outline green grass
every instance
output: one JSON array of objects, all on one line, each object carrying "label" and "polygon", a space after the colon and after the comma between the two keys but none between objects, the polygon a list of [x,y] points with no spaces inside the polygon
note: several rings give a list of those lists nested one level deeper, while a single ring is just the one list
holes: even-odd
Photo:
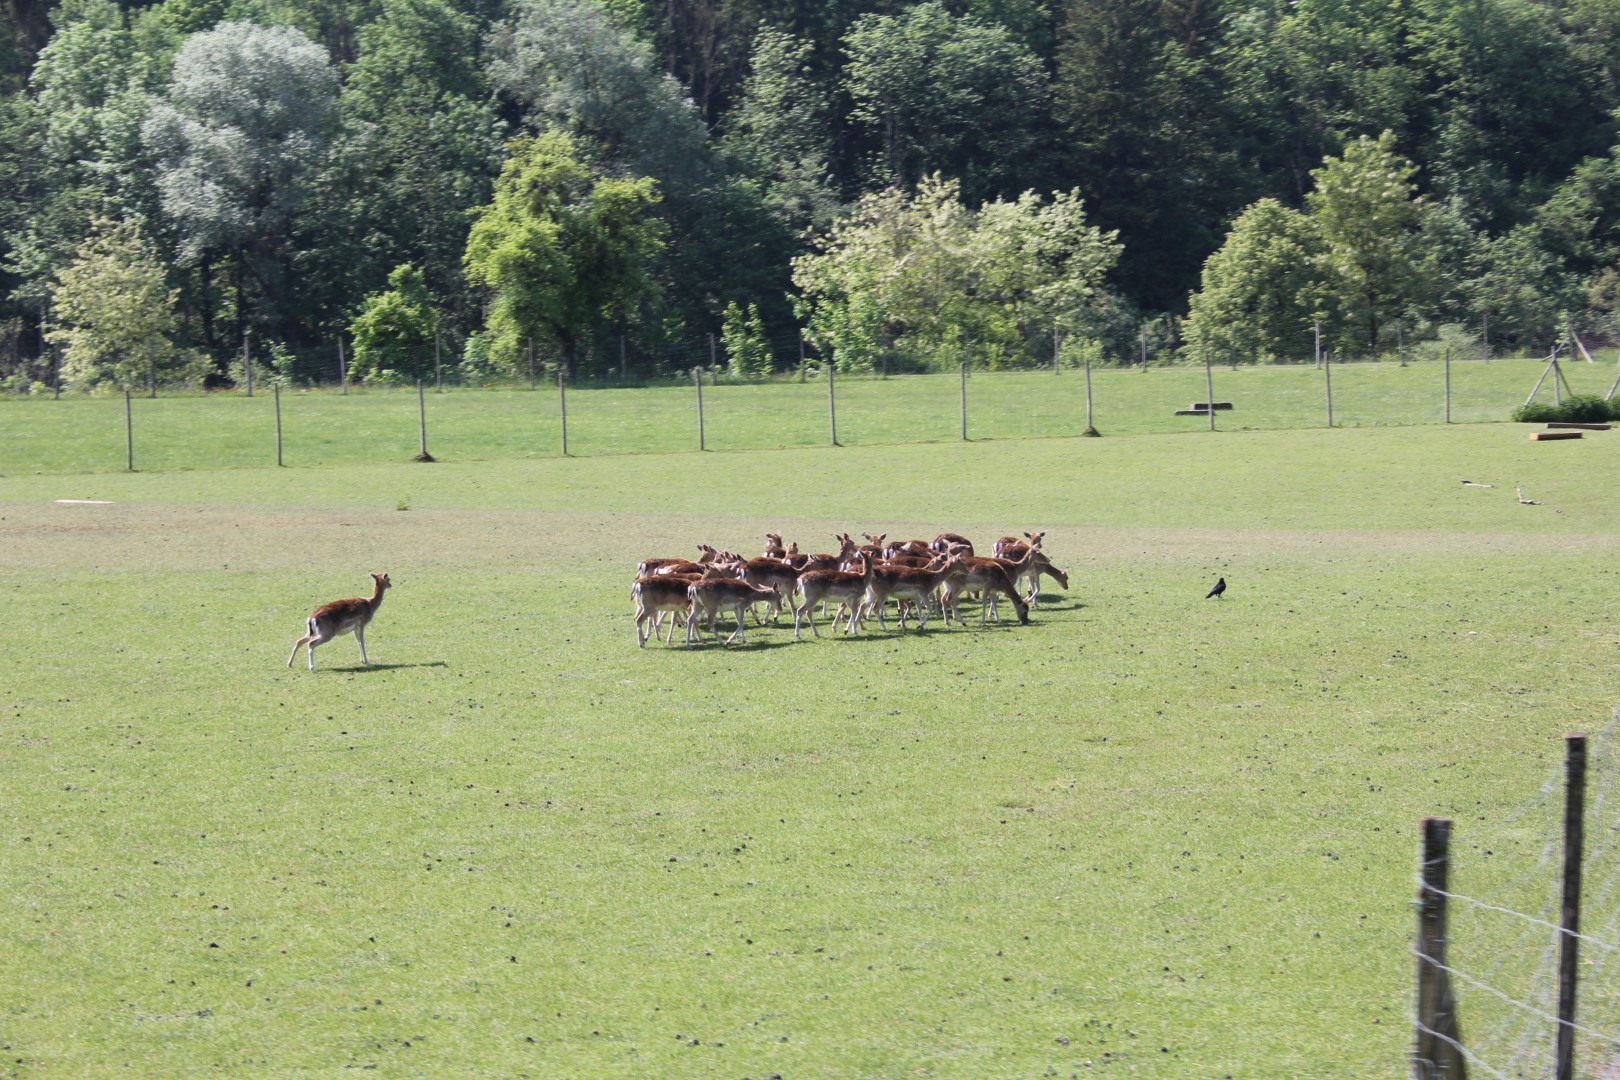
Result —
[{"label": "green grass", "polygon": [[[267,466],[276,463],[275,401],[262,391],[250,399],[237,392],[132,400],[135,468],[148,471]],[[359,390],[346,396],[330,391],[287,392],[281,397],[283,462],[290,467],[406,461],[419,450],[418,405],[414,390]],[[122,398],[71,396],[56,401],[48,397],[0,399],[0,473],[117,471],[127,467],[124,404]],[[555,387],[537,390],[456,390],[426,396],[429,453],[442,460],[549,458],[561,453],[561,408]],[[572,389],[567,395],[570,456],[668,453],[698,449],[696,392],[687,386],[644,389]],[[835,386],[838,441],[846,446],[961,441],[961,382],[956,376],[917,376],[888,379],[839,379]],[[832,439],[826,384],[788,381],[704,387],[704,447],[712,451],[823,446]],[[974,441],[1076,436],[1086,427],[1083,378],[1067,373],[974,374],[968,381],[968,438]],[[1331,370],[1335,426],[1433,425],[1443,420],[1443,366],[1428,363],[1335,365]],[[1095,426],[1106,435],[1206,431],[1207,417],[1175,417],[1175,411],[1208,396],[1202,368],[1096,371],[1093,392]],[[1223,431],[1326,427],[1325,373],[1308,366],[1215,370],[1215,397],[1236,406],[1216,418]],[[1527,397],[1546,367],[1537,361],[1452,364],[1452,422],[1501,422]],[[1602,396],[1614,380],[1610,364],[1561,364],[1573,391]]]},{"label": "green grass", "polygon": [[[1568,729],[1602,726],[1613,704],[1620,482],[1609,434],[1542,446],[1511,424],[1475,424],[804,449],[162,472],[7,475],[0,496],[8,683],[0,707],[0,935],[9,947],[0,998],[0,1075],[291,1075],[373,1065],[381,1075],[1018,1077],[1047,1075],[1393,1077],[1406,1073],[1412,878],[1420,817],[1498,820],[1540,785]],[[835,529],[926,536],[947,528],[982,538],[1039,527],[1073,582],[1027,625],[795,642],[780,626],[750,633],[748,647],[636,648],[626,588],[638,556],[688,553],[699,540],[751,551],[768,528],[819,549]],[[363,589],[366,570],[388,570],[396,583],[368,638],[369,671],[347,638],[318,650],[319,673],[283,666],[309,607]],[[1200,599],[1218,574],[1232,583],[1224,602]],[[263,403],[184,402],[201,410]]]}]

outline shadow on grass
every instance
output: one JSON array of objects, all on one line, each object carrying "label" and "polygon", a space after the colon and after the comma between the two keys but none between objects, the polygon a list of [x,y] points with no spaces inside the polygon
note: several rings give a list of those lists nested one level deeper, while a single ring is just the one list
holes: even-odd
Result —
[{"label": "shadow on grass", "polygon": [[394,670],[418,668],[445,668],[449,666],[443,661],[434,661],[421,663],[397,663],[393,664],[375,663],[369,665],[337,666],[327,666],[321,669],[326,671],[348,673],[365,673]]}]

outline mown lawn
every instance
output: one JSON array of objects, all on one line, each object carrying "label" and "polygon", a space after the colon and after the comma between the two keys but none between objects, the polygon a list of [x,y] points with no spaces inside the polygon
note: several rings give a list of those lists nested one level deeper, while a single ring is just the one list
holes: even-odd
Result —
[{"label": "mown lawn", "polygon": [[[388,1076],[1002,1076],[1393,1077],[1405,1074],[1416,826],[1424,814],[1497,821],[1539,786],[1569,729],[1603,726],[1613,705],[1620,482],[1610,434],[1541,446],[1511,424],[1031,439],[721,452],[352,465],[24,475],[9,470],[0,492],[8,677],[0,708],[0,936],[9,946],[0,999],[0,1075],[279,1075],[371,1067]],[[793,641],[790,629],[751,630],[748,647],[636,648],[626,590],[635,559],[711,543],[752,551],[768,528],[817,549],[837,530],[994,535],[1037,528],[1073,583],[1019,626]],[[347,638],[319,650],[317,674],[284,663],[310,606],[363,589],[366,570],[389,570],[396,584],[368,637],[369,670]],[[1217,575],[1231,583],[1225,600],[1202,599]]]}]

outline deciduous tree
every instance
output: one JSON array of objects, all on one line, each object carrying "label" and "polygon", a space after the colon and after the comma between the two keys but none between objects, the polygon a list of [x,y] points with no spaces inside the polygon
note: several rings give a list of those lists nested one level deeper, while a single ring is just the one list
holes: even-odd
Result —
[{"label": "deciduous tree", "polygon": [[650,264],[662,247],[663,225],[651,214],[658,200],[657,183],[649,178],[620,179],[596,175],[580,160],[573,140],[558,131],[515,140],[494,190],[493,201],[480,211],[470,233],[465,259],[469,280],[486,288],[490,298],[486,331],[491,359],[515,371],[527,340],[536,336],[559,347],[568,371],[574,373],[582,344],[602,322],[622,317],[653,292]]},{"label": "deciduous tree", "polygon": [[144,243],[138,221],[95,218],[90,235],[80,245],[71,264],[62,270],[50,289],[54,318],[49,337],[63,349],[62,378],[67,382],[87,389],[108,381],[128,390],[149,379],[156,381],[178,366],[180,356],[171,339],[177,325],[175,310],[176,291],[167,287],[165,265]]}]

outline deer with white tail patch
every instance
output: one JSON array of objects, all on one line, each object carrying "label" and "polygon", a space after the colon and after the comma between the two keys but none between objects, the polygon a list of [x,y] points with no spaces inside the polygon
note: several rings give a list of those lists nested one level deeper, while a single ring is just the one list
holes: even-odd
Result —
[{"label": "deer with white tail patch", "polygon": [[299,648],[307,645],[309,671],[315,671],[314,648],[344,634],[353,633],[359,646],[361,664],[369,666],[364,643],[364,629],[374,617],[391,582],[387,573],[379,574],[373,573],[374,589],[370,598],[358,597],[335,601],[317,607],[306,620],[307,633],[296,642],[288,661],[288,667],[293,666]]}]

